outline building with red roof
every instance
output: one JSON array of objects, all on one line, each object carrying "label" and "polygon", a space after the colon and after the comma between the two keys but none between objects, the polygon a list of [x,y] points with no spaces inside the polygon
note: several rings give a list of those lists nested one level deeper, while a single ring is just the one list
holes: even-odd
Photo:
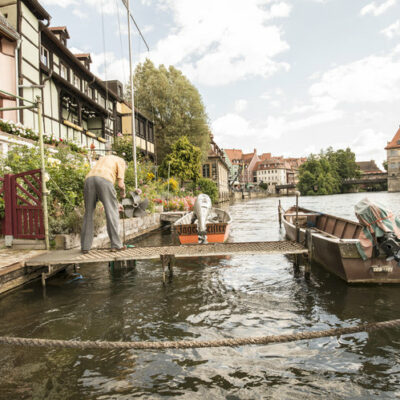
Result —
[{"label": "building with red roof", "polygon": [[400,191],[400,127],[392,139],[385,148],[387,151],[388,177],[388,192],[395,192]]}]

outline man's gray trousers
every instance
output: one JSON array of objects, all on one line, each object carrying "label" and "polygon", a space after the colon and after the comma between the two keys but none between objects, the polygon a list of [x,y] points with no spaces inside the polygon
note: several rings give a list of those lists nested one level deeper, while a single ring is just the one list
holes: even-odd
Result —
[{"label": "man's gray trousers", "polygon": [[103,178],[95,176],[85,179],[84,190],[84,194],[85,212],[81,234],[81,250],[90,250],[92,245],[94,233],[94,226],[93,217],[98,199],[103,204],[106,216],[107,231],[111,244],[111,248],[122,248],[122,243],[118,234],[119,222],[119,216],[118,203],[114,186],[111,182]]}]

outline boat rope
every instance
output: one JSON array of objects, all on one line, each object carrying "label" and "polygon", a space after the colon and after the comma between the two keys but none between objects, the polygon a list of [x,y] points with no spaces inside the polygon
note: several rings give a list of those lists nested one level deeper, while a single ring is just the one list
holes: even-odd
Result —
[{"label": "boat rope", "polygon": [[113,342],[107,341],[88,341],[66,340],[58,340],[31,338],[9,337],[0,337],[0,344],[7,345],[38,347],[72,348],[85,349],[91,348],[104,349],[129,349],[152,350],[177,349],[184,349],[226,347],[234,347],[248,345],[264,345],[276,343],[284,343],[302,340],[306,340],[362,332],[371,332],[379,329],[388,328],[392,328],[400,326],[400,319],[371,323],[366,323],[350,327],[335,328],[326,330],[294,333],[292,334],[274,335],[257,337],[231,338],[204,341],[194,340],[151,342],[144,341],[128,342],[117,341]]}]

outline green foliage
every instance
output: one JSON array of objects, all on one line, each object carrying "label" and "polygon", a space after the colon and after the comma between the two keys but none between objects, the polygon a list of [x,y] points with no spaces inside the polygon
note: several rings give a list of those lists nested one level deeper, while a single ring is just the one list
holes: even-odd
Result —
[{"label": "green foliage", "polygon": [[158,161],[162,162],[177,139],[183,136],[187,136],[192,144],[200,148],[202,156],[206,158],[209,142],[209,135],[208,120],[202,100],[198,91],[183,74],[172,66],[166,68],[163,64],[156,68],[148,58],[144,63],[140,63],[135,70],[134,79],[136,106],[143,114],[154,119],[156,140],[156,153]]},{"label": "green foliage", "polygon": [[197,147],[190,143],[187,137],[183,136],[176,141],[172,146],[171,151],[165,158],[159,169],[159,175],[168,178],[168,169],[170,166],[170,176],[174,176],[180,179],[182,182],[187,181],[195,181],[200,177],[201,159],[201,150]]},{"label": "green foliage", "polygon": [[315,155],[311,154],[306,162],[300,168],[298,188],[303,195],[321,195],[339,193],[343,192],[344,188],[342,184],[343,179],[358,178],[360,175],[360,171],[355,161],[355,155],[350,149],[333,151],[331,147],[325,151],[321,151],[319,155]]},{"label": "green foliage", "polygon": [[382,165],[385,171],[388,171],[388,161],[386,160],[384,161],[383,161]]},{"label": "green foliage", "polygon": [[260,182],[259,187],[263,190],[268,190],[268,184],[264,182]]},{"label": "green foliage", "polygon": [[132,138],[127,136],[124,136],[120,137],[116,137],[112,146],[112,150],[120,157],[124,159],[128,162],[132,161],[133,159],[133,149]]},{"label": "green foliage", "polygon": [[206,178],[200,178],[196,181],[189,185],[189,187],[193,192],[196,197],[199,193],[204,193],[208,195],[213,203],[217,202],[219,197],[218,192],[218,188],[216,183],[210,179]]},{"label": "green foliage", "polygon": [[[57,153],[53,154],[46,150],[45,155],[47,162],[46,169],[51,179],[47,183],[47,187],[50,192],[48,197],[49,219],[50,230],[51,234],[72,232],[72,228],[70,224],[71,213],[75,212],[75,208],[83,206],[83,193],[84,179],[89,170],[89,165],[86,159],[80,154],[69,151],[69,149],[60,147]],[[0,170],[2,174],[14,174],[40,168],[40,150],[36,147],[31,148],[26,146],[13,146],[8,152],[7,156],[0,159]]]}]

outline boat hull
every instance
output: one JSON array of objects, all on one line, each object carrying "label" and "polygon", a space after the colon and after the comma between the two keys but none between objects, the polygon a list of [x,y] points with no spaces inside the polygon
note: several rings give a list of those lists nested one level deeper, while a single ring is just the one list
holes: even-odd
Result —
[{"label": "boat hull", "polygon": [[[327,270],[345,281],[349,283],[400,283],[400,268],[395,260],[387,261],[385,257],[379,257],[363,260],[359,254],[356,243],[358,239],[342,239],[333,237],[333,235],[327,235],[323,232],[312,232],[312,259]],[[283,222],[287,237],[292,240],[296,241],[296,227],[284,217]],[[300,242],[305,242],[306,232],[305,228],[299,228]]]},{"label": "boat hull", "polygon": [[[214,223],[210,224],[207,224],[207,243],[222,243],[226,241],[229,235],[230,228],[228,224],[224,223]],[[181,244],[198,244],[199,240],[197,226],[196,224],[187,224],[183,225],[176,225],[176,230],[178,234],[179,240]]]}]

